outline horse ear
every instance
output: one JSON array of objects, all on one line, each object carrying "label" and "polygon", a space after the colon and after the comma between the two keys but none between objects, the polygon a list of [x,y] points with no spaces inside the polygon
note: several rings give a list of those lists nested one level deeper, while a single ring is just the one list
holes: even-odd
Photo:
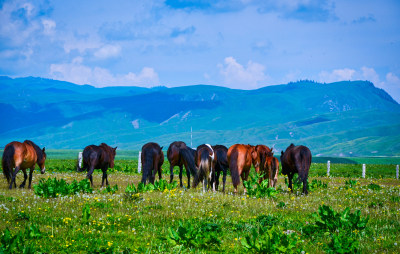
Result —
[{"label": "horse ear", "polygon": [[161,151],[163,148],[163,146],[161,146],[160,149]]},{"label": "horse ear", "polygon": [[117,147],[116,147],[112,149],[115,151],[116,149],[117,151]]},{"label": "horse ear", "polygon": [[281,151],[281,155],[285,154],[283,153],[285,152]]},{"label": "horse ear", "polygon": [[42,152],[45,152],[45,146],[42,150]]}]

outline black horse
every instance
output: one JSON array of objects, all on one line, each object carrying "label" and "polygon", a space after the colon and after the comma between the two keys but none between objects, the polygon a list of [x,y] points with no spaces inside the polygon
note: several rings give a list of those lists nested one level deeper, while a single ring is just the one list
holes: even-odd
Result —
[{"label": "black horse", "polygon": [[94,169],[101,169],[103,174],[102,177],[102,188],[104,185],[104,181],[106,181],[106,185],[109,185],[107,173],[108,168],[114,168],[114,160],[116,153],[117,147],[113,148],[102,142],[99,146],[94,145],[90,145],[85,148],[82,155],[83,163],[82,169],[78,164],[77,169],[78,173],[88,169],[87,177],[90,181],[93,188],[93,178],[92,176]]},{"label": "black horse", "polygon": [[305,146],[299,145],[301,146],[296,146],[292,143],[286,150],[284,153],[282,150],[281,154],[282,174],[288,175],[289,183],[289,187],[293,193],[292,179],[295,173],[298,173],[298,180],[303,182],[303,193],[308,195],[307,186],[307,182],[308,174],[311,163],[312,157],[310,149]]},{"label": "black horse", "polygon": [[154,184],[155,178],[156,173],[158,172],[159,178],[160,180],[162,177],[162,171],[161,167],[164,161],[164,155],[162,149],[164,147],[160,147],[157,143],[150,142],[142,146],[141,160],[142,164],[142,178],[141,183],[146,184],[147,179],[148,179],[150,183]]},{"label": "black horse", "polygon": [[167,151],[167,157],[169,161],[170,165],[170,183],[172,183],[174,175],[173,170],[174,166],[179,166],[180,172],[179,170],[180,186],[183,187],[182,177],[183,169],[183,165],[185,165],[188,180],[188,184],[187,188],[190,188],[190,177],[191,171],[194,176],[196,175],[196,169],[194,163],[195,150],[188,147],[184,142],[180,141],[176,141],[171,143]]},{"label": "black horse", "polygon": [[216,145],[211,147],[213,148],[215,155],[214,159],[215,171],[215,176],[213,180],[215,179],[216,185],[216,190],[218,190],[219,180],[219,178],[222,170],[223,174],[223,191],[224,193],[225,189],[226,178],[229,166],[228,162],[227,157],[228,148],[222,145]]}]

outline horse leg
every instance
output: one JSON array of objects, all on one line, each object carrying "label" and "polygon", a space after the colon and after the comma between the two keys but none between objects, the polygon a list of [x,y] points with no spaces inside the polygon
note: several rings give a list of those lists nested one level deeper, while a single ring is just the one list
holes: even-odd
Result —
[{"label": "horse leg", "polygon": [[288,173],[289,187],[289,188],[293,194],[293,186],[292,182],[293,174],[292,173]]},{"label": "horse leg", "polygon": [[90,167],[87,174],[87,178],[89,179],[91,183],[91,187],[93,187],[93,179],[92,175],[94,171],[94,167]]},{"label": "horse leg", "polygon": [[207,188],[207,181],[208,183],[207,178],[206,176],[203,180],[203,192],[207,192],[205,191],[209,188]]},{"label": "horse leg", "polygon": [[32,178],[34,169],[34,166],[30,168],[29,177],[29,183],[28,188],[31,189]]},{"label": "horse leg", "polygon": [[183,187],[182,176],[183,178],[183,165],[179,165],[179,171],[180,169],[179,173],[180,183],[180,187]]},{"label": "horse leg", "polygon": [[11,182],[9,188],[10,189],[12,189],[13,182],[14,184],[15,189],[16,187],[16,181],[15,183],[16,179],[15,180],[16,176],[16,175],[20,169],[20,166],[17,166],[14,171],[12,175]]},{"label": "horse leg", "polygon": [[221,171],[219,169],[216,173],[215,180],[215,186],[217,191],[218,191],[219,181],[219,179]]},{"label": "horse leg", "polygon": [[24,188],[24,187],[26,183],[27,177],[27,173],[25,168],[22,169],[22,170],[24,174],[24,179],[20,186],[18,187],[20,188]]},{"label": "horse leg", "polygon": [[102,179],[102,186],[100,187],[104,187],[104,181],[106,181],[106,185],[108,186],[109,185],[107,175],[107,167],[106,167],[102,169],[102,174],[103,172]]},{"label": "horse leg", "polygon": [[188,184],[187,188],[190,189],[190,173],[189,169],[185,167],[186,169],[187,176],[188,180]]},{"label": "horse leg", "polygon": [[[174,174],[173,169],[174,167],[171,163],[170,165],[170,183],[172,183],[174,176]],[[182,186],[182,181],[181,183],[181,188]]]},{"label": "horse leg", "polygon": [[161,165],[158,169],[159,180],[163,179],[162,178],[162,170]]},{"label": "horse leg", "polygon": [[[221,191],[225,192],[225,188],[227,173],[227,167],[223,167],[223,190]],[[218,176],[217,181],[219,178]]]}]

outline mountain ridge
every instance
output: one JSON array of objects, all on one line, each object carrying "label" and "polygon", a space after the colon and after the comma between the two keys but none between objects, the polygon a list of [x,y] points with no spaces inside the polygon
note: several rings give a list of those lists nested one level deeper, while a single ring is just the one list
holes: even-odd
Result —
[{"label": "mountain ridge", "polygon": [[[40,78],[12,78],[1,76],[0,81],[0,116],[7,120],[0,128],[0,146],[15,140],[31,139],[49,148],[69,148],[80,149],[89,144],[104,142],[116,145],[123,149],[139,149],[144,143],[152,141],[159,142],[165,147],[174,141],[180,139],[190,144],[190,128],[193,128],[193,144],[209,143],[213,144],[220,143],[229,146],[235,143],[262,143],[280,150],[292,143],[309,145],[313,154],[330,155],[399,155],[399,138],[393,130],[385,134],[385,129],[390,130],[400,124],[400,105],[385,91],[375,87],[370,81],[346,81],[324,84],[308,81],[293,82],[285,85],[268,86],[253,90],[238,90],[217,86],[200,85],[168,88],[115,87],[97,88],[87,85],[82,86],[67,82]],[[379,152],[372,147],[380,139]],[[353,142],[363,139],[364,147]],[[336,144],[343,144],[338,152]]]}]

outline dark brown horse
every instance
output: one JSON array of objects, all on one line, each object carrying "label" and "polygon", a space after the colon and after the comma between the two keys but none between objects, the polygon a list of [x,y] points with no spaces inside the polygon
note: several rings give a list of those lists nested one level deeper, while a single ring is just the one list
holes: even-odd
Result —
[{"label": "dark brown horse", "polygon": [[194,163],[194,158],[196,150],[187,147],[185,143],[181,141],[176,141],[171,143],[167,151],[167,157],[170,164],[170,183],[172,183],[174,175],[173,168],[178,165],[180,171],[179,172],[180,186],[183,187],[182,177],[183,171],[183,166],[185,166],[188,180],[188,184],[187,188],[190,188],[190,174],[196,175],[196,169]]},{"label": "dark brown horse", "polygon": [[[214,165],[214,156],[215,158],[214,152],[210,144],[204,144],[197,147],[195,159],[196,163],[198,166],[198,172],[194,180],[194,187],[196,187],[200,181],[203,181],[203,191],[205,192],[208,188],[212,186],[213,190],[214,192],[215,190],[215,181],[214,176],[215,178]],[[214,181],[214,184],[212,185],[212,181]]]},{"label": "dark brown horse", "polygon": [[258,174],[260,173],[263,174],[263,178],[260,178],[259,180],[260,184],[263,180],[268,179],[269,173],[266,167],[265,166],[266,158],[269,157],[273,156],[273,155],[270,148],[264,145],[256,145],[255,148],[256,153],[253,153],[252,160],[253,158],[253,164],[255,169]]},{"label": "dark brown horse", "polygon": [[[257,156],[257,153],[254,146],[241,144],[236,144],[231,146],[228,150],[227,156],[233,184],[234,188],[234,192],[237,193],[237,188],[240,183],[240,176],[243,181],[247,181],[250,170],[252,164],[253,158]],[[246,188],[244,188],[244,192],[246,193]]]},{"label": "dark brown horse", "polygon": [[213,148],[215,155],[214,161],[215,171],[215,178],[214,176],[216,190],[218,190],[219,181],[219,177],[222,171],[223,173],[223,193],[225,190],[225,186],[227,173],[229,166],[228,162],[227,157],[228,148],[222,145],[216,145],[211,147]]},{"label": "dark brown horse", "polygon": [[113,148],[102,142],[99,146],[94,145],[90,145],[85,147],[82,154],[83,164],[82,168],[80,168],[79,163],[77,168],[78,172],[81,172],[88,169],[87,177],[90,181],[93,188],[93,178],[92,176],[94,169],[101,169],[103,174],[102,177],[102,188],[104,185],[104,181],[106,181],[106,185],[109,185],[107,173],[108,168],[114,168],[114,160],[116,153],[117,147]]},{"label": "dark brown horse", "polygon": [[[24,182],[18,187],[24,188],[27,178],[27,174],[26,169],[30,168],[29,177],[29,183],[28,188],[31,188],[32,176],[36,163],[40,168],[43,175],[45,172],[45,163],[46,157],[45,148],[41,149],[34,143],[30,140],[26,140],[22,143],[15,141],[10,143],[5,146],[4,152],[2,157],[2,161],[3,173],[6,178],[9,185],[9,189],[12,189],[12,184],[16,189],[16,184],[15,179],[17,174],[19,170],[22,170],[24,174]],[[13,171],[14,167],[16,169]]]},{"label": "dark brown horse", "polygon": [[160,180],[162,177],[162,169],[161,167],[164,161],[164,155],[162,149],[164,147],[160,147],[157,143],[150,142],[142,146],[141,160],[142,164],[142,178],[141,182],[145,185],[148,178],[150,184],[151,183],[154,184],[155,178],[156,173],[158,172],[159,178]]},{"label": "dark brown horse", "polygon": [[281,154],[282,174],[288,175],[289,183],[289,187],[293,193],[292,179],[295,173],[298,173],[298,180],[303,182],[303,193],[308,195],[307,186],[307,182],[308,174],[311,163],[312,157],[310,149],[305,146],[299,145],[301,146],[296,146],[292,143],[286,150],[284,153],[282,150]]},{"label": "dark brown horse", "polygon": [[264,168],[266,169],[267,175],[269,179],[268,187],[272,187],[276,188],[277,181],[279,170],[279,160],[275,157],[273,157],[273,153],[271,151],[271,156],[267,156],[266,159]]}]

